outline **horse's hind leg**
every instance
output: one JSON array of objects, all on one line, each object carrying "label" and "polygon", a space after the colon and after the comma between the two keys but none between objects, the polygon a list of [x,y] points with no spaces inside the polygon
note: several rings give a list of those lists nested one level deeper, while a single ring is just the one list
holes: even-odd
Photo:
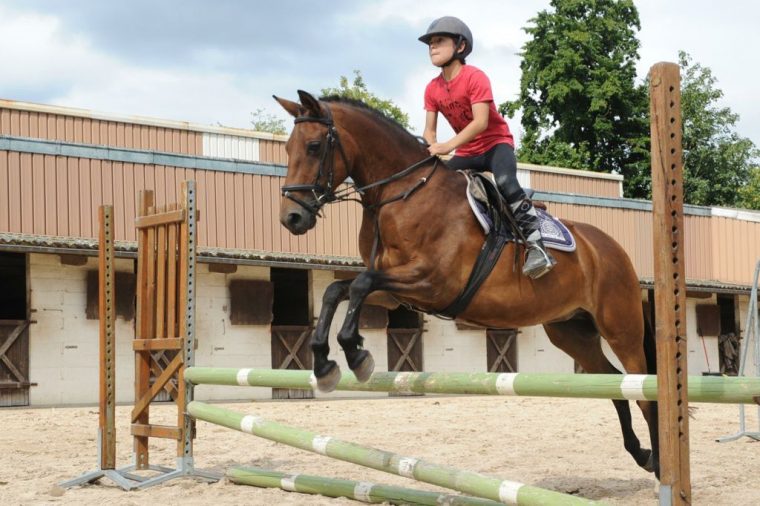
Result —
[{"label": "horse's hind leg", "polygon": [[[594,323],[588,315],[580,315],[568,321],[548,324],[544,325],[545,330],[552,343],[572,357],[581,365],[586,372],[598,374],[621,374],[609,361],[602,351],[600,335]],[[622,400],[612,400],[618,415],[624,441],[624,446],[640,467],[651,471],[651,451],[647,449],[642,449],[640,442],[633,429],[629,402]]]},{"label": "horse's hind leg", "polygon": [[[627,374],[656,374],[656,354],[654,337],[649,323],[645,320],[641,304],[638,298],[629,297],[624,300],[615,300],[611,297],[607,299],[601,311],[597,312],[595,322],[597,327],[608,343],[614,353],[619,358]],[[636,401],[648,425],[652,450],[650,463],[643,467],[648,470],[653,471],[659,479],[659,443],[657,401]]]}]

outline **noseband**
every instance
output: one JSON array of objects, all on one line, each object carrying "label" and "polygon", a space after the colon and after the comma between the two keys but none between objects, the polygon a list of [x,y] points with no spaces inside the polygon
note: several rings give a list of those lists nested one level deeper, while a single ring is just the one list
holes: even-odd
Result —
[{"label": "noseband", "polygon": [[[320,209],[326,204],[338,200],[334,190],[334,154],[336,145],[347,170],[348,162],[336,128],[333,121],[330,108],[325,105],[326,117],[304,116],[294,119],[295,124],[307,122],[321,123],[327,126],[325,141],[322,146],[319,162],[319,168],[313,184],[306,184],[284,185],[281,190],[283,196],[299,204],[313,215],[318,216]],[[311,204],[292,194],[292,192],[311,192],[315,199],[315,203]],[[326,175],[326,187],[321,185],[320,180]]]}]

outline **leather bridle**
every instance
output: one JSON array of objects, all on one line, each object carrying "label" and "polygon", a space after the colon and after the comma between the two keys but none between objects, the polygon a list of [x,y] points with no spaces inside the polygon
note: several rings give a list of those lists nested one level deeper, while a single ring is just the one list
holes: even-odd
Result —
[{"label": "leather bridle", "polygon": [[[302,116],[295,118],[294,123],[312,122],[324,124],[327,128],[319,159],[319,168],[313,184],[300,184],[284,185],[281,190],[283,196],[295,202],[315,216],[319,216],[320,209],[328,203],[352,200],[359,202],[366,209],[378,208],[386,204],[407,198],[428,182],[437,169],[440,159],[434,155],[426,158],[388,177],[361,187],[355,186],[336,192],[334,183],[335,155],[336,146],[348,173],[349,164],[329,107],[322,102],[325,117],[309,116]],[[362,195],[368,189],[378,187],[400,179],[408,175],[430,162],[434,162],[431,170],[428,174],[417,181],[408,189],[395,196],[373,204],[367,204],[358,199],[350,197],[355,193]],[[314,197],[314,204],[310,203],[294,195],[293,192],[311,192]],[[319,183],[324,177],[326,181],[325,186]]]},{"label": "leather bridle", "polygon": [[[319,168],[313,184],[296,184],[283,186],[281,190],[283,196],[299,204],[313,215],[318,216],[321,209],[325,204],[339,200],[334,190],[334,164],[335,158],[334,153],[336,146],[348,171],[348,162],[329,108],[325,106],[326,117],[304,116],[295,119],[294,123],[314,122],[323,124],[328,127],[319,158]],[[300,191],[311,192],[315,199],[315,203],[311,204],[291,193]],[[326,179],[326,187],[319,183],[324,175]]]}]

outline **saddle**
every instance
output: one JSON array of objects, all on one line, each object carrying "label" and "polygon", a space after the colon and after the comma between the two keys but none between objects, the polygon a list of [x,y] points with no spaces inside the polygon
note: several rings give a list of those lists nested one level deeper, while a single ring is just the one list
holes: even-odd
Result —
[{"label": "saddle", "polygon": [[[511,210],[502,197],[492,178],[480,172],[460,171],[467,179],[467,198],[471,208],[485,235],[485,241],[476,260],[465,287],[451,304],[442,310],[434,313],[438,316],[453,318],[465,310],[482,284],[489,276],[500,256],[506,243],[510,241],[522,244],[522,233],[513,216]],[[546,246],[563,251],[574,251],[576,246],[574,238],[566,226],[547,212],[545,206],[534,204],[540,220],[542,238]],[[515,266],[519,260],[519,251],[515,248]],[[526,193],[529,199],[534,192]]]},{"label": "saddle", "polygon": [[[486,235],[493,229],[498,227],[499,222],[505,220],[511,212],[501,196],[491,175],[479,172],[460,171],[467,179],[467,198],[474,215]],[[541,235],[545,245],[549,248],[569,252],[575,251],[576,247],[573,235],[561,221],[550,214],[542,202],[533,202],[539,219]],[[507,235],[507,241],[515,241],[515,234],[509,226],[506,231]],[[526,195],[529,199],[534,194],[534,190],[526,189]]]}]

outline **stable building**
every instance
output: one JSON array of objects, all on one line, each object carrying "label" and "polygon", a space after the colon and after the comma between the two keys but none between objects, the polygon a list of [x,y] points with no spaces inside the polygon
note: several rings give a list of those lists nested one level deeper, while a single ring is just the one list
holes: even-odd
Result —
[{"label": "stable building", "polygon": [[[316,228],[303,236],[293,237],[278,222],[280,190],[287,168],[286,137],[244,130],[138,117],[113,116],[84,110],[0,100],[0,406],[59,405],[97,402],[98,348],[97,293],[97,208],[104,203],[114,205],[117,258],[117,402],[133,402],[134,289],[136,240],[134,220],[139,190],[154,190],[157,207],[176,202],[181,181],[196,180],[199,212],[196,318],[197,364],[218,367],[311,368],[309,336],[319,314],[324,291],[332,281],[354,276],[363,269],[356,246],[362,211],[356,203],[344,202],[328,206]],[[760,258],[760,213],[733,209],[685,206],[688,343],[689,374],[710,374],[735,370],[737,340],[743,334],[755,261]],[[577,369],[572,359],[551,345],[541,326],[516,329],[475,328],[401,308],[391,311],[367,305],[362,312],[362,334],[376,361],[376,370],[571,372]],[[614,237],[628,252],[640,277],[642,301],[653,312],[652,219],[650,202],[622,198],[622,176],[519,164],[519,178],[556,217],[591,223]],[[200,399],[295,398],[313,395],[305,391],[205,387],[196,393]],[[334,337],[346,311],[342,304],[333,323],[331,347],[344,372],[347,368]],[[384,395],[336,392],[328,395]]]}]

